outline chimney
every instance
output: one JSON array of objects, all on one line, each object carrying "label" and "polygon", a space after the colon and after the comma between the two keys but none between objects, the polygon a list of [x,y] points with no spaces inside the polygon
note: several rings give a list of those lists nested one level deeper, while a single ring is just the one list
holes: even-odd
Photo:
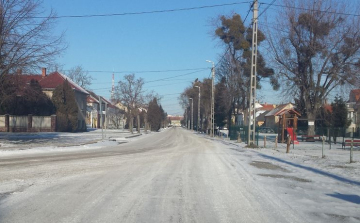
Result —
[{"label": "chimney", "polygon": [[46,75],[46,68],[42,68],[42,77],[45,77]]}]

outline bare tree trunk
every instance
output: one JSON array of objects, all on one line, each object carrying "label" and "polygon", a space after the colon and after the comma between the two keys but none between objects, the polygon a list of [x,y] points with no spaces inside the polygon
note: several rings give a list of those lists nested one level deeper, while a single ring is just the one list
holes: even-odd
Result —
[{"label": "bare tree trunk", "polygon": [[130,119],[129,122],[129,127],[130,133],[134,134],[133,133],[133,118],[131,113],[130,112],[129,119]]},{"label": "bare tree trunk", "polygon": [[310,112],[307,113],[308,123],[308,127],[307,134],[310,135],[315,135],[315,114],[313,114]]},{"label": "bare tree trunk", "polygon": [[145,129],[145,134],[147,134],[148,128],[147,115],[147,114],[144,115]]},{"label": "bare tree trunk", "polygon": [[140,133],[140,116],[141,115],[137,114],[137,132]]}]

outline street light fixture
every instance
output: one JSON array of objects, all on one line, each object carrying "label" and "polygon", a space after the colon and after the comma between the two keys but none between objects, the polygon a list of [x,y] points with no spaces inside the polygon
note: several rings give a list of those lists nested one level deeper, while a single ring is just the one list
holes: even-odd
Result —
[{"label": "street light fixture", "polygon": [[201,122],[200,121],[200,86],[194,86],[199,89],[198,98],[198,120],[197,127],[197,131],[199,131],[199,127]]},{"label": "street light fixture", "polygon": [[214,137],[214,85],[215,71],[215,67],[214,62],[210,61],[211,60],[206,60],[206,62],[212,63],[212,87],[211,104],[211,137]]},{"label": "street light fixture", "polygon": [[191,99],[191,130],[193,130],[193,98],[189,98],[190,101]]}]

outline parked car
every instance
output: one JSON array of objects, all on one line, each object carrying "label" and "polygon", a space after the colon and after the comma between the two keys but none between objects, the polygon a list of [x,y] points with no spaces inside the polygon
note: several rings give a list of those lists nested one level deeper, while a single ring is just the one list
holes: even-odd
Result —
[{"label": "parked car", "polygon": [[258,131],[261,133],[274,133],[274,130],[272,128],[268,127],[260,127]]}]

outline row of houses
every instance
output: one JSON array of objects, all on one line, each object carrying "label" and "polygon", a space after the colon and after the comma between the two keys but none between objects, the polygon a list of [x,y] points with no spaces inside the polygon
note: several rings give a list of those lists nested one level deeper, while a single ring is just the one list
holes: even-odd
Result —
[{"label": "row of houses", "polygon": [[85,130],[88,128],[124,128],[126,122],[125,117],[125,112],[124,108],[120,103],[114,104],[105,98],[89,90],[83,88],[77,84],[65,75],[57,71],[47,74],[46,68],[42,68],[41,74],[23,74],[19,70],[17,74],[27,85],[32,80],[36,80],[41,87],[43,92],[50,98],[51,98],[56,87],[62,84],[67,80],[74,92],[76,101],[78,108],[78,128],[81,130]]},{"label": "row of houses", "polygon": [[[279,121],[282,115],[287,112],[292,111],[296,111],[295,105],[291,103],[287,103],[278,105],[272,104],[266,104],[268,103],[263,104],[257,103],[256,108],[257,108],[256,115],[256,121],[258,126],[269,127],[275,129],[279,128]],[[346,132],[350,133],[354,131],[356,132],[360,127],[360,89],[350,90],[349,98],[346,103],[348,111],[348,119],[352,121]],[[323,106],[328,110],[331,111],[331,107],[328,103]],[[299,118],[300,114],[296,113]]]}]

